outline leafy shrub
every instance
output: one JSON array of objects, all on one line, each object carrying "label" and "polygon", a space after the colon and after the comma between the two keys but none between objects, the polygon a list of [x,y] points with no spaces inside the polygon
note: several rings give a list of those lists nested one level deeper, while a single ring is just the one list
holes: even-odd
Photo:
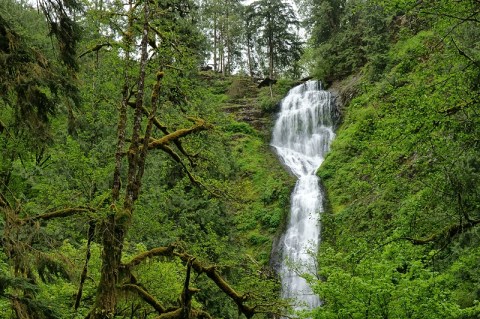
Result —
[{"label": "leafy shrub", "polygon": [[249,242],[253,245],[260,245],[265,243],[269,241],[269,238],[258,234],[251,234],[249,238]]},{"label": "leafy shrub", "polygon": [[248,124],[244,122],[232,122],[232,123],[224,127],[224,130],[227,132],[236,133],[240,133],[254,136],[258,135],[256,131]]}]

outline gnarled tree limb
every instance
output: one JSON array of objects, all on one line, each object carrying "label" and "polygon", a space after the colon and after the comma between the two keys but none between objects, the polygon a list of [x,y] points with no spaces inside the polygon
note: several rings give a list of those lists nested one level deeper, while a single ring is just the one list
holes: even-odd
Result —
[{"label": "gnarled tree limb", "polygon": [[177,246],[173,244],[167,247],[161,247],[155,248],[134,257],[130,262],[123,266],[128,269],[137,265],[148,258],[159,256],[176,256],[186,263],[187,269],[185,281],[180,300],[180,307],[166,308],[163,306],[151,295],[143,288],[137,284],[135,279],[130,283],[121,285],[122,289],[131,291],[137,293],[142,299],[153,307],[159,314],[156,319],[173,319],[198,318],[211,319],[209,314],[201,310],[191,308],[191,301],[193,294],[198,293],[199,289],[189,287],[192,268],[198,274],[204,273],[230,298],[235,302],[240,312],[248,318],[252,318],[256,313],[272,313],[267,309],[275,304],[259,304],[251,306],[245,304],[250,298],[250,294],[242,294],[236,291],[220,274],[214,266],[203,265],[192,256],[186,253],[173,251]]},{"label": "gnarled tree limb", "polygon": [[128,290],[137,293],[141,298],[155,309],[159,314],[163,314],[167,311],[165,307],[158,302],[154,297],[142,288],[140,286],[133,284],[125,284],[121,286],[124,290]]},{"label": "gnarled tree limb", "polygon": [[172,256],[173,254],[174,247],[172,244],[171,246],[165,247],[158,247],[142,253],[133,258],[129,263],[125,265],[128,269],[129,268],[139,265],[142,262],[148,258],[151,258],[157,256]]},{"label": "gnarled tree limb", "polygon": [[92,208],[88,207],[70,207],[72,208],[67,208],[51,212],[22,219],[22,222],[28,222],[42,220],[48,220],[56,218],[67,217],[77,214],[86,213],[96,211]]},{"label": "gnarled tree limb", "polygon": [[163,138],[155,139],[148,144],[149,149],[154,149],[161,148],[162,145],[166,145],[174,141],[191,134],[210,129],[213,126],[201,119],[189,118],[195,122],[195,125],[189,128],[185,129],[179,129],[176,131],[162,137]]},{"label": "gnarled tree limb", "polygon": [[443,239],[450,239],[480,224],[480,219],[475,220],[471,220],[466,223],[460,224],[454,224],[449,226],[445,228],[441,232],[433,234],[426,238],[418,239],[410,237],[401,237],[400,239],[408,240],[414,245],[423,245],[439,241]]},{"label": "gnarled tree limb", "polygon": [[[194,165],[192,158],[192,155],[188,154],[188,153],[184,148],[180,140],[174,140],[173,142],[181,153],[185,156],[186,156],[189,161],[191,165]],[[152,119],[153,123],[160,131],[166,135],[170,134],[167,127],[160,122],[157,117],[153,116]],[[148,111],[146,107],[142,106],[141,110],[145,116],[149,117],[151,116],[149,111]],[[128,105],[134,108],[136,107],[136,103],[132,101],[128,101]]]},{"label": "gnarled tree limb", "polygon": [[193,257],[185,253],[176,253],[177,256],[183,261],[187,263],[191,261],[191,262],[192,268],[198,273],[204,273],[228,296],[235,302],[240,312],[244,314],[247,318],[251,318],[256,312],[254,307],[251,307],[245,304],[249,297],[245,294],[243,295],[234,290],[222,277],[217,271],[214,266],[206,266],[202,265],[199,261],[193,260],[192,262]]}]

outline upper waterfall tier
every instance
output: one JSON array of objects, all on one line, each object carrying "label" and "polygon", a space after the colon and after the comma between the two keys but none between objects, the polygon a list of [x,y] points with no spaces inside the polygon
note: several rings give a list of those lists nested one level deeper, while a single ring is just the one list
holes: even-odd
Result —
[{"label": "upper waterfall tier", "polygon": [[297,177],[305,175],[314,174],[323,161],[325,155],[329,148],[330,143],[334,136],[333,127],[333,106],[330,93],[322,90],[319,82],[315,81],[310,81],[292,89],[284,99],[281,105],[281,109],[273,131],[273,138],[271,144],[276,148],[279,155],[285,163]]}]

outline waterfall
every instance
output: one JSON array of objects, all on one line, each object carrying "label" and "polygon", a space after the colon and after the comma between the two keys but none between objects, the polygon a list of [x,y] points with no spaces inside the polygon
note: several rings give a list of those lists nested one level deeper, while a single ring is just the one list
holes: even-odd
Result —
[{"label": "waterfall", "polygon": [[295,298],[301,303],[309,309],[315,308],[321,304],[320,300],[313,293],[305,280],[299,274],[310,273],[315,274],[315,258],[320,239],[320,214],[323,210],[322,205],[323,196],[319,184],[319,180],[315,173],[323,161],[325,155],[335,135],[333,129],[334,108],[330,93],[322,90],[319,81],[309,81],[290,90],[288,94],[281,103],[281,110],[275,123],[271,145],[275,148],[280,158],[284,163],[298,179],[291,196],[291,207],[288,225],[279,245],[282,256],[279,272],[282,282],[282,298]]}]

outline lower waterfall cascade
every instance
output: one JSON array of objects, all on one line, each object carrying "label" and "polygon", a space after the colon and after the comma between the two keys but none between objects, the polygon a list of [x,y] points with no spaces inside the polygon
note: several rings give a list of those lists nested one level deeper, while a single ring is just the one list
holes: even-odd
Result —
[{"label": "lower waterfall cascade", "polygon": [[271,143],[281,160],[298,179],[291,195],[291,205],[289,219],[286,230],[280,241],[279,246],[282,255],[279,273],[282,284],[282,298],[295,298],[301,305],[297,309],[312,309],[321,305],[321,301],[312,291],[305,279],[299,275],[307,273],[315,275],[315,260],[320,240],[320,215],[323,210],[323,196],[316,173],[330,147],[331,142],[334,138],[334,125],[335,109],[330,92],[322,90],[320,82],[316,81],[308,81],[290,90],[281,103],[281,108],[274,126]]}]

